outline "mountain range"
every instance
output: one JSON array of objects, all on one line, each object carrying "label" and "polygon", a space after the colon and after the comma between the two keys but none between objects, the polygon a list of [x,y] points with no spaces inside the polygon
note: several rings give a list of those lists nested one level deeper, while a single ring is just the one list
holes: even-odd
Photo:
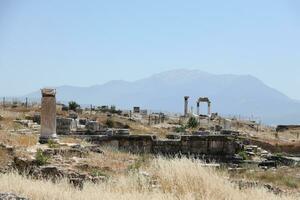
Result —
[{"label": "mountain range", "polygon": [[[253,117],[260,120],[264,123],[273,125],[278,124],[296,124],[300,123],[300,101],[294,100],[275,89],[268,86],[258,79],[250,75],[233,75],[229,74],[219,75],[212,74],[198,70],[193,70],[179,69],[155,74],[146,78],[131,82],[119,80],[110,81],[104,84],[87,87],[61,86],[56,88],[58,101],[65,102],[73,100],[81,104],[106,105],[115,105],[120,108],[127,109],[136,106],[147,109],[159,111],[179,112],[183,113],[183,96],[190,96],[189,102],[189,106],[196,107],[196,100],[200,97],[209,97],[212,103],[212,112],[217,112],[221,115],[240,116]],[[40,90],[25,96],[32,98],[40,98]],[[200,109],[202,113],[206,113],[206,106],[201,104]]]}]

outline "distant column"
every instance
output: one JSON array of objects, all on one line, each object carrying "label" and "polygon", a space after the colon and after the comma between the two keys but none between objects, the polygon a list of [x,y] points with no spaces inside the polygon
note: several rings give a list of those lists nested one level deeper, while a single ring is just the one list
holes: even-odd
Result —
[{"label": "distant column", "polygon": [[[148,121],[149,127],[151,124],[151,115],[149,115]],[[130,110],[130,112],[131,112],[131,111]]]},{"label": "distant column", "polygon": [[25,105],[26,109],[28,106],[28,98],[26,96]]},{"label": "distant column", "polygon": [[184,96],[184,116],[187,117],[188,115],[188,102],[189,96]]},{"label": "distant column", "polygon": [[197,101],[197,115],[200,115],[200,103],[201,102]]},{"label": "distant column", "polygon": [[211,114],[211,102],[208,102],[208,116],[212,115]]},{"label": "distant column", "polygon": [[41,106],[41,132],[39,140],[40,143],[47,143],[49,139],[53,140],[57,140],[56,127],[56,99],[55,94],[56,96],[56,90],[54,89],[47,89],[45,88],[41,90],[42,95]]}]

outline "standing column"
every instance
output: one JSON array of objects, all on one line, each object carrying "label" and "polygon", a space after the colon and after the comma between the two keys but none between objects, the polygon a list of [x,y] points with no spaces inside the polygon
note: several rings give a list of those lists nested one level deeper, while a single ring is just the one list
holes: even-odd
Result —
[{"label": "standing column", "polygon": [[188,102],[189,96],[184,96],[184,116],[187,117],[188,115]]},{"label": "standing column", "polygon": [[28,106],[28,98],[26,96],[25,105],[26,109]]},{"label": "standing column", "polygon": [[208,116],[212,115],[211,114],[211,102],[208,102]]},{"label": "standing column", "polygon": [[200,115],[200,103],[201,102],[197,101],[197,115]]},{"label": "standing column", "polygon": [[53,140],[57,140],[56,129],[56,99],[55,94],[56,96],[56,90],[54,89],[47,89],[45,88],[41,90],[42,95],[41,110],[41,132],[39,140],[40,143],[47,143],[49,139]]}]

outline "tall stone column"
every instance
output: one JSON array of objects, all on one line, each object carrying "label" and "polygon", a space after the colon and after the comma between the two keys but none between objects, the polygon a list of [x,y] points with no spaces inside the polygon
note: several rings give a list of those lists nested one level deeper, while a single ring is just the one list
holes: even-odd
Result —
[{"label": "tall stone column", "polygon": [[211,102],[208,102],[208,116],[212,115],[211,114]]},{"label": "tall stone column", "polygon": [[184,116],[187,117],[188,115],[188,102],[189,96],[184,96]]},{"label": "tall stone column", "polygon": [[41,90],[42,95],[41,104],[41,132],[39,140],[40,143],[47,143],[49,139],[53,140],[57,140],[56,127],[56,99],[55,94],[56,96],[56,89],[51,89],[45,88]]}]

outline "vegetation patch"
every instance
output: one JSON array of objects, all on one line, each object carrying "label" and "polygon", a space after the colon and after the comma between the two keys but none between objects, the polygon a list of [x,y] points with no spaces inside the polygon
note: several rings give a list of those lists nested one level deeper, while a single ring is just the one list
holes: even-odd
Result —
[{"label": "vegetation patch", "polygon": [[36,162],[38,166],[41,166],[47,164],[49,159],[50,159],[50,157],[44,154],[44,152],[40,149],[38,149],[35,156]]},{"label": "vegetation patch", "polygon": [[49,148],[58,148],[60,145],[55,141],[50,139],[49,141],[48,139],[48,143],[47,143]]}]

